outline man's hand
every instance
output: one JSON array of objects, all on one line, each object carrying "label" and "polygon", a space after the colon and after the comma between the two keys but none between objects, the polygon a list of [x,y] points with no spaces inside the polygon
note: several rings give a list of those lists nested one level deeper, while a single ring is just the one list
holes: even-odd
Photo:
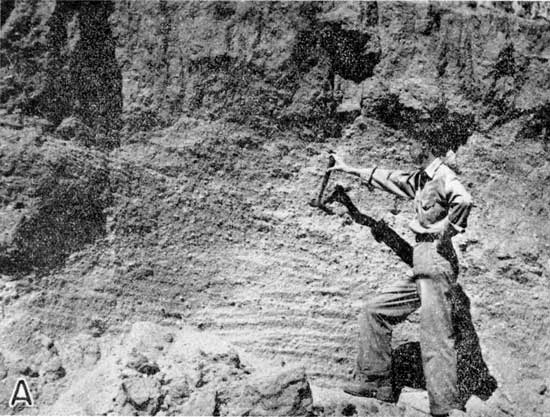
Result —
[{"label": "man's hand", "polygon": [[[369,181],[374,171],[373,168],[360,168],[349,165],[343,161],[341,157],[335,154],[331,154],[335,165],[328,169],[327,172],[340,171],[354,176],[361,177],[364,182]],[[366,185],[370,188],[370,184]]]},{"label": "man's hand", "polygon": [[335,163],[333,167],[332,167],[327,170],[331,172],[334,171],[339,171],[349,173],[351,173],[351,167],[345,163],[341,157],[336,154],[332,154],[332,158],[333,158]]}]

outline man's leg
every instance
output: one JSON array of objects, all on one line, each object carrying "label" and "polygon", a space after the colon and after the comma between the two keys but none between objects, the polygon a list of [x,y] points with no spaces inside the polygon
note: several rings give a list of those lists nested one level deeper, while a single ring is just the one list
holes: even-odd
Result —
[{"label": "man's leg", "polygon": [[430,410],[433,415],[444,415],[454,409],[463,409],[458,391],[456,338],[452,318],[452,308],[451,289],[456,281],[457,275],[456,268],[448,260],[451,256],[444,256],[437,251],[435,244],[425,243],[415,248],[415,264],[414,269],[422,306],[420,311],[421,323],[421,333],[420,340],[424,372],[430,404]]},{"label": "man's leg", "polygon": [[[360,335],[355,377],[358,383],[345,387],[345,391],[353,395],[374,396],[383,400],[390,400],[392,396],[391,387],[391,342],[392,326],[404,321],[406,317],[420,307],[420,299],[417,289],[417,285],[411,277],[400,281],[385,289],[379,294],[366,303],[359,318]],[[384,386],[384,391],[376,392],[376,384]],[[368,388],[373,388],[370,393]]]},{"label": "man's leg", "polygon": [[422,307],[420,311],[421,319],[421,347],[426,386],[429,396],[431,412],[435,415],[439,414],[443,415],[454,409],[461,409],[463,405],[459,401],[457,374],[457,353],[455,347],[455,338],[451,315],[452,309],[447,286],[439,279],[431,277],[428,278],[418,278],[418,282],[422,301]]}]

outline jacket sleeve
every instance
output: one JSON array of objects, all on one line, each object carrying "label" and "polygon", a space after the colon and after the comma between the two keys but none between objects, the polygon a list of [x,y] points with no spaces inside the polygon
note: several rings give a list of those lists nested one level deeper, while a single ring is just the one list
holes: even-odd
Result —
[{"label": "jacket sleeve", "polygon": [[365,174],[361,176],[361,180],[368,186],[371,185],[377,188],[399,196],[411,199],[414,199],[415,195],[415,178],[418,174],[418,172],[408,172],[397,170],[391,170],[374,167],[369,169]]},{"label": "jacket sleeve", "polygon": [[467,221],[472,205],[472,197],[460,182],[456,176],[451,176],[446,182],[446,197],[449,205],[448,214],[449,225],[452,226],[456,232],[460,233],[464,232],[467,225]]}]

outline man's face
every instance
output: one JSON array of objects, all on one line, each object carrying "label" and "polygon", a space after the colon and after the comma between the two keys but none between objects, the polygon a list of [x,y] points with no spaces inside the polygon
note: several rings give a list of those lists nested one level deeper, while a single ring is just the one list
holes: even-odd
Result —
[{"label": "man's face", "polygon": [[429,151],[427,146],[423,143],[418,141],[414,141],[410,146],[409,150],[411,158],[414,164],[420,167],[424,164],[429,155]]}]

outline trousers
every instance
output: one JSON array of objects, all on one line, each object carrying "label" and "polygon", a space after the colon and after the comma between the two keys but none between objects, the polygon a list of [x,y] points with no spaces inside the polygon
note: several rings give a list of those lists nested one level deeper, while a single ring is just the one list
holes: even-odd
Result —
[{"label": "trousers", "polygon": [[422,364],[432,414],[444,414],[453,409],[462,409],[464,405],[460,399],[457,380],[457,353],[455,343],[456,336],[453,328],[451,291],[458,278],[458,261],[450,239],[446,242],[439,241],[418,243],[413,249],[413,276],[398,281],[367,302],[362,310],[359,320],[360,329],[359,348],[355,373],[357,378],[367,380],[373,377],[389,377],[391,373],[391,343],[392,327],[406,319],[411,313],[420,308],[420,340]]}]

